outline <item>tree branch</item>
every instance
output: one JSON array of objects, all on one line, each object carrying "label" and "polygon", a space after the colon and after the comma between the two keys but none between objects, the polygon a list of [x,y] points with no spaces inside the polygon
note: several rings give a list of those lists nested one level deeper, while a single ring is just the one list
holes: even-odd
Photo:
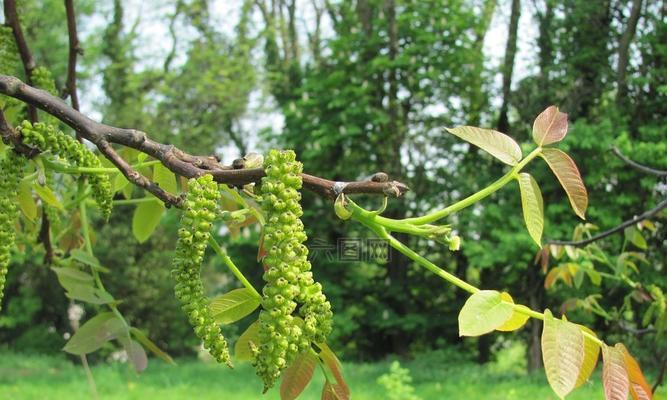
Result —
[{"label": "tree branch", "polygon": [[72,106],[75,110],[80,110],[77,91],[76,76],[76,71],[77,57],[82,51],[80,47],[77,32],[76,16],[74,10],[73,0],[65,0],[65,4],[67,17],[67,21],[69,42],[69,50],[67,74],[65,89],[63,96],[65,98],[69,95]]},{"label": "tree branch", "polygon": [[619,149],[613,146],[612,151],[615,156],[627,164],[636,169],[640,171],[645,173],[663,177],[663,176],[667,176],[667,171],[655,169],[638,163],[630,159],[621,153]]},{"label": "tree branch", "polygon": [[[36,66],[31,53],[24,36],[17,13],[16,4],[15,0],[4,0],[4,5],[5,25],[12,29],[15,41],[23,64],[26,81],[29,85],[33,86],[32,73]],[[38,118],[36,108],[32,105],[28,103],[28,114],[29,118],[33,123],[37,121]]]},{"label": "tree branch", "polygon": [[612,235],[632,225],[647,219],[651,218],[667,207],[667,199],[662,201],[655,207],[638,216],[624,222],[599,234],[583,240],[577,241],[548,240],[545,244],[564,245],[568,245],[576,247],[582,247]]},{"label": "tree branch", "polygon": [[[230,166],[221,165],[216,157],[191,155],[171,145],[160,143],[149,138],[146,133],[138,130],[119,128],[94,121],[71,107],[62,100],[44,91],[34,88],[11,76],[0,75],[0,93],[13,97],[36,107],[59,119],[95,145],[133,183],[145,189],[169,205],[181,206],[181,199],[166,192],[136,171],[113,150],[112,144],[117,144],[136,149],[162,162],[163,165],[176,174],[188,178],[197,177],[207,173],[212,174],[217,182],[238,186],[259,182],[264,175],[263,169],[234,169]],[[339,193],[354,194],[377,194],[398,197],[410,189],[405,184],[387,179],[347,182],[336,182],[303,173],[304,187],[327,198],[335,198]]]}]

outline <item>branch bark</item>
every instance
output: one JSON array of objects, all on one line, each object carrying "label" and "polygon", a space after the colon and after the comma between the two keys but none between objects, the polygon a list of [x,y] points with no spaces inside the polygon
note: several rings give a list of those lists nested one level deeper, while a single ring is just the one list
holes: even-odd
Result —
[{"label": "branch bark", "polygon": [[[160,143],[150,139],[146,133],[135,129],[119,128],[94,121],[73,108],[60,99],[44,91],[34,88],[11,76],[0,75],[0,93],[13,97],[36,107],[59,119],[97,146],[100,151],[132,182],[153,194],[168,205],[180,206],[183,200],[166,192],[156,184],[140,174],[115,152],[112,143],[136,149],[160,161],[170,170],[176,174],[188,178],[197,177],[207,173],[212,174],[217,182],[238,186],[260,181],[264,174],[263,169],[234,169],[230,166],[221,165],[215,156],[197,156],[188,154],[172,145]],[[395,181],[376,182],[371,180],[367,181],[337,182],[303,173],[304,187],[327,198],[335,198],[339,193],[354,194],[377,194],[398,197],[410,189],[405,184]]]},{"label": "branch bark", "polygon": [[658,214],[663,209],[667,208],[667,199],[662,201],[655,207],[632,219],[625,221],[618,225],[599,234],[584,240],[576,241],[570,241],[550,240],[545,243],[547,244],[562,245],[568,245],[576,247],[582,247],[594,242],[602,239],[621,231],[626,228],[644,220],[651,218]]},{"label": "branch bark", "polygon": [[[32,73],[36,66],[22,30],[18,16],[15,0],[4,0],[4,5],[5,25],[12,29],[15,40],[24,69],[26,82],[33,87]],[[29,118],[33,123],[38,120],[37,109],[32,105],[28,104],[28,114]]]}]

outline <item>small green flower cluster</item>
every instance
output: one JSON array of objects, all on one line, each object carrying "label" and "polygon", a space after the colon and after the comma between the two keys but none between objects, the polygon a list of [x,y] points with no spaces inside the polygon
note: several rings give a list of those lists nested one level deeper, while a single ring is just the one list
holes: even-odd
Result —
[{"label": "small green flower cluster", "polygon": [[[42,151],[49,151],[53,154],[66,160],[77,167],[83,167],[102,168],[100,160],[83,144],[78,141],[74,138],[63,133],[52,126],[41,123],[37,123],[33,125],[27,121],[23,121],[19,128],[22,135],[24,143],[37,148]],[[90,174],[87,178],[91,186],[93,196],[101,210],[104,219],[108,219],[111,214],[113,193],[108,175],[102,174]]]},{"label": "small green flower cluster", "polygon": [[9,150],[5,158],[0,161],[0,172],[4,175],[0,181],[0,310],[10,259],[10,254],[15,242],[15,226],[18,216],[18,212],[15,199],[17,188],[23,173],[26,162],[25,158]]},{"label": "small green flower cluster", "polygon": [[15,42],[12,30],[11,28],[4,26],[0,26],[0,73],[11,75],[15,74],[19,64],[18,51]]},{"label": "small green flower cluster", "polygon": [[174,257],[172,274],[177,283],[175,287],[175,295],[182,305],[197,336],[204,342],[204,346],[215,359],[220,363],[224,362],[231,366],[227,342],[221,333],[219,325],[214,321],[208,300],[205,295],[201,279],[200,270],[213,222],[216,218],[217,204],[220,198],[220,193],[217,184],[209,174],[198,178],[189,180],[188,185],[189,191],[184,204],[185,210],[181,220],[175,258]]},{"label": "small green flower cluster", "polygon": [[[324,342],[331,329],[332,314],[330,305],[323,293],[321,285],[313,280],[310,264],[307,259],[308,250],[304,243],[307,239],[300,217],[303,213],[300,204],[302,181],[301,177],[302,165],[296,161],[294,152],[271,150],[264,161],[266,175],[261,183],[262,208],[266,215],[266,223],[264,227],[264,246],[267,252],[264,261],[267,269],[263,277],[266,283],[263,290],[262,309],[260,313],[259,347],[255,349],[254,363],[258,374],[264,380],[265,390],[273,386],[283,369],[291,363],[296,355],[310,346],[311,342]],[[300,303],[299,315],[304,319],[292,315]]]},{"label": "small green flower cluster", "polygon": [[41,66],[34,69],[31,75],[34,86],[38,88],[48,92],[53,95],[57,95],[57,91],[53,77],[50,70],[45,67]]}]

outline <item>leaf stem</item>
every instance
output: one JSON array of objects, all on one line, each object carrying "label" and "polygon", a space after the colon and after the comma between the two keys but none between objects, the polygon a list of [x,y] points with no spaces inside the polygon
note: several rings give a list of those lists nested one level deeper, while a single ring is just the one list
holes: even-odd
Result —
[{"label": "leaf stem", "polygon": [[[82,200],[79,204],[80,218],[82,233],[84,239],[84,243],[86,251],[90,256],[94,256],[89,229],[89,223],[87,215],[86,202]],[[114,303],[106,304],[111,310],[122,322],[128,330],[128,340],[129,338],[129,325]],[[91,266],[91,272],[94,278],[95,282],[99,289],[106,291],[97,269]]]},{"label": "leaf stem", "polygon": [[235,276],[236,278],[240,280],[244,287],[249,290],[256,299],[261,300],[262,297],[256,289],[252,285],[243,274],[236,266],[231,259],[227,254],[221,247],[213,237],[209,237],[209,243],[215,252],[221,257],[223,261]]},{"label": "leaf stem", "polygon": [[[57,172],[69,174],[111,174],[121,172],[117,168],[111,167],[74,167],[61,163],[53,161],[42,155],[38,156],[38,158],[43,161],[45,166]],[[158,160],[152,160],[139,163],[132,165],[134,169],[156,165],[162,163]]]},{"label": "leaf stem", "polygon": [[161,202],[161,200],[153,196],[145,196],[147,197],[129,199],[119,200],[114,200],[113,203],[114,206],[131,205],[150,202]]},{"label": "leaf stem", "polygon": [[[518,174],[527,164],[541,153],[542,147],[537,147],[527,156],[503,176],[488,186],[481,190],[441,210],[419,217],[409,218],[403,219],[398,221],[415,225],[421,225],[434,222],[438,220],[446,217],[451,214],[459,211],[483,199],[497,191],[503,187],[517,176]],[[384,225],[385,218],[379,216],[378,222]]]}]

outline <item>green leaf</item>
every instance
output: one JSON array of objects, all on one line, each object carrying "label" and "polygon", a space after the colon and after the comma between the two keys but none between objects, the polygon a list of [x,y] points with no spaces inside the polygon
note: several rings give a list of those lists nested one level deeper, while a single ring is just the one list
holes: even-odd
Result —
[{"label": "green leaf", "polygon": [[[575,386],[577,388],[584,384],[589,379],[597,364],[598,357],[600,352],[600,346],[587,336],[584,336],[584,349],[583,351],[584,355],[581,367]],[[577,325],[581,330],[595,337],[597,337],[591,329],[581,325]]]},{"label": "green leaf", "polygon": [[481,290],[470,296],[459,313],[458,319],[460,336],[479,336],[492,331],[504,325],[512,316],[513,312],[513,308],[511,304],[504,301],[500,292],[489,290]]},{"label": "green leaf", "polygon": [[174,359],[165,352],[160,349],[160,348],[138,329],[134,327],[130,327],[130,332],[135,339],[143,345],[147,349],[153,353],[157,357],[170,364],[175,364]]},{"label": "green leaf", "polygon": [[135,237],[140,243],[145,242],[152,234],[158,225],[162,216],[165,211],[164,205],[160,202],[154,201],[140,203],[134,211],[132,222],[132,230]]},{"label": "green leaf", "polygon": [[80,249],[76,249],[71,252],[71,257],[76,260],[86,265],[98,268],[101,268],[101,265],[99,261],[95,256],[90,254],[87,252]]},{"label": "green leaf", "polygon": [[72,336],[63,349],[65,351],[72,354],[79,355],[90,353],[97,350],[105,343],[110,340],[118,338],[127,333],[125,325],[113,312],[105,312],[98,315],[89,320]]},{"label": "green leaf", "polygon": [[646,250],[648,246],[645,239],[639,230],[636,226],[632,226],[625,229],[624,232],[625,239],[634,245],[639,249]]},{"label": "green leaf", "polygon": [[280,391],[281,400],[294,400],[301,394],[313,377],[314,370],[317,364],[318,359],[314,352],[310,348],[296,357],[291,366],[286,369],[283,373]]},{"label": "green leaf", "polygon": [[581,219],[585,219],[585,215],[588,204],[588,197],[587,190],[585,186],[575,162],[567,154],[560,150],[555,148],[546,148],[542,150],[541,155],[561,184],[567,195],[574,211]]},{"label": "green leaf", "polygon": [[533,138],[536,144],[542,146],[561,141],[566,136],[568,128],[567,114],[560,112],[556,106],[550,106],[537,116],[533,125]]},{"label": "green leaf", "polygon": [[52,267],[51,269],[55,272],[58,280],[62,287],[68,291],[75,286],[85,286],[94,287],[94,280],[93,276],[85,272],[78,270],[74,268],[67,267],[61,268]]},{"label": "green leaf", "polygon": [[613,347],[603,346],[602,350],[603,358],[603,382],[605,397],[606,400],[626,400],[629,392],[629,388],[630,384],[628,375],[626,369],[624,352],[622,347],[618,344]]},{"label": "green leaf", "polygon": [[453,128],[444,128],[450,133],[478,147],[487,152],[502,162],[509,165],[515,165],[522,159],[522,153],[518,144],[510,137],[498,131],[468,126],[462,126]]},{"label": "green leaf", "polygon": [[253,357],[251,349],[251,345],[259,347],[259,330],[260,326],[258,321],[255,321],[241,334],[236,343],[234,350],[235,354],[235,358],[239,361],[251,361]]},{"label": "green leaf", "polygon": [[108,304],[114,302],[115,300],[111,294],[102,289],[92,286],[92,283],[80,284],[82,283],[71,283],[71,284],[62,286],[66,289],[66,296],[71,299],[78,300],[97,305]]},{"label": "green leaf", "polygon": [[579,327],[569,322],[555,319],[549,310],[544,311],[544,326],[541,340],[543,360],[547,379],[554,392],[562,399],[575,388],[582,366],[584,358],[584,337]]},{"label": "green leaf", "polygon": [[245,288],[235,289],[223,295],[216,297],[211,301],[210,306],[213,317],[217,323],[230,324],[237,321],[253,312],[260,304],[258,299],[254,296],[252,292]]},{"label": "green leaf", "polygon": [[32,195],[31,184],[27,181],[21,181],[19,184],[17,194],[17,198],[20,208],[23,213],[30,221],[34,221],[37,217],[37,206],[35,200]]},{"label": "green leaf", "polygon": [[53,192],[50,188],[46,186],[42,186],[38,184],[33,184],[32,187],[41,199],[47,204],[60,210],[64,209],[62,205]]},{"label": "green leaf", "polygon": [[527,229],[532,239],[541,247],[541,240],[544,223],[543,201],[540,189],[537,183],[529,173],[520,173],[517,178],[520,189],[523,213],[524,218]]},{"label": "green leaf", "polygon": [[[515,309],[513,309],[511,317],[502,325],[495,329],[499,331],[504,331],[508,332],[517,330],[524,326],[529,318],[527,314],[519,312]],[[505,292],[501,292],[501,298],[506,302],[514,304],[513,300],[510,294]],[[523,309],[529,310],[528,308],[522,305],[517,306]]]},{"label": "green leaf", "polygon": [[170,193],[174,194],[178,193],[178,192],[175,174],[168,169],[162,164],[156,164],[153,169],[153,178],[154,182],[158,184],[161,188]]},{"label": "green leaf", "polygon": [[620,344],[615,345],[623,351],[626,370],[630,382],[629,389],[631,395],[634,400],[651,400],[653,397],[652,389],[646,380],[636,359],[632,356],[624,345],[619,343]]},{"label": "green leaf", "polygon": [[113,191],[114,193],[118,192],[122,190],[128,185],[129,185],[129,181],[127,179],[122,173],[117,173],[113,181]]}]

